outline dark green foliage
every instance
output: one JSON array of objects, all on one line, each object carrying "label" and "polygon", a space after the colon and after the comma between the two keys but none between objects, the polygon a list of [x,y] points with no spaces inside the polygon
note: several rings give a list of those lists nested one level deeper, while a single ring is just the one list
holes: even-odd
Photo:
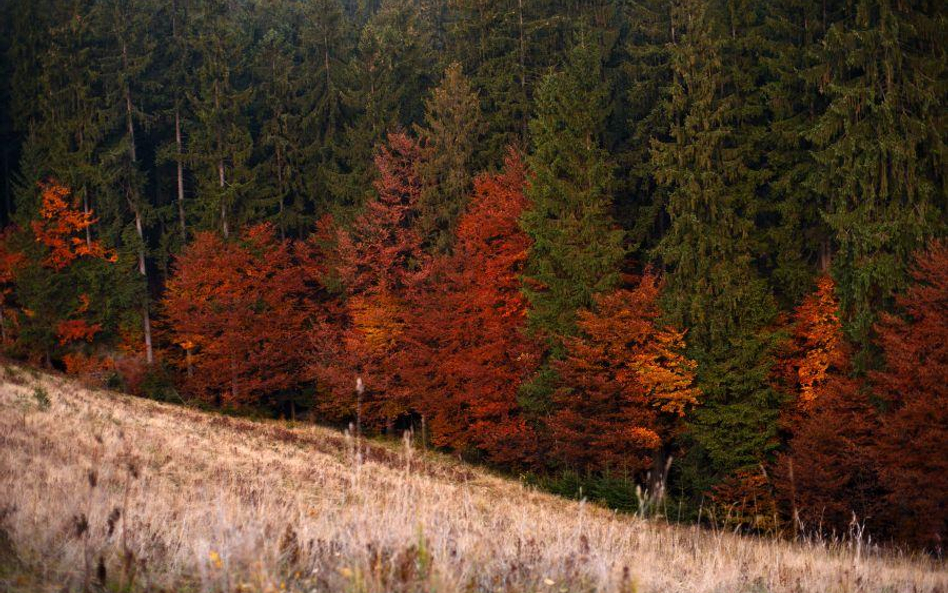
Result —
[{"label": "dark green foliage", "polygon": [[467,196],[471,189],[472,172],[476,170],[474,160],[476,148],[480,143],[483,127],[478,96],[461,70],[460,64],[452,63],[446,70],[441,84],[435,88],[427,102],[424,126],[416,126],[426,156],[420,167],[424,187],[420,202],[419,226],[426,243],[435,250],[444,251],[450,247],[455,228],[455,222],[465,206]]},{"label": "dark green foliage", "polygon": [[754,222],[751,218],[759,176],[746,156],[754,129],[748,129],[738,80],[721,60],[725,47],[716,34],[715,20],[704,2],[689,0],[677,5],[671,17],[679,38],[670,53],[674,75],[666,108],[671,125],[669,140],[653,142],[652,160],[657,181],[668,189],[669,229],[654,252],[668,269],[665,310],[671,322],[686,328],[690,354],[699,364],[698,381],[704,395],[689,424],[689,438],[696,446],[691,455],[705,455],[708,461],[693,478],[696,493],[729,473],[762,460],[775,445],[778,400],[769,384],[769,341],[762,329],[772,318],[775,309],[766,284],[758,275],[752,255]]},{"label": "dark green foliage", "polygon": [[633,513],[639,511],[639,498],[642,494],[641,487],[631,475],[615,472],[581,474],[571,470],[562,470],[555,473],[543,475],[527,475],[525,479],[527,483],[563,497],[590,501],[618,511]]},{"label": "dark green foliage", "polygon": [[555,346],[563,336],[574,334],[576,309],[590,306],[594,294],[613,288],[617,284],[624,255],[623,231],[617,227],[611,215],[614,166],[601,144],[607,109],[607,89],[602,78],[601,56],[593,46],[578,46],[572,50],[569,62],[563,72],[548,75],[538,90],[537,113],[531,124],[533,150],[528,162],[531,178],[526,192],[532,206],[522,217],[522,227],[534,242],[524,277],[524,292],[532,305],[529,315],[532,328]]},{"label": "dark green foliage", "polygon": [[[859,346],[869,346],[877,311],[890,305],[894,292],[905,284],[908,255],[932,232],[944,232],[945,183],[944,116],[946,54],[944,44],[945,4],[925,1],[894,3],[882,0],[859,0],[848,3],[842,19],[829,27],[820,59],[820,88],[830,101],[807,135],[817,148],[811,177],[813,186],[824,201],[824,217],[837,242],[832,269],[838,284],[847,333]],[[857,367],[866,368],[868,351],[857,358]]]}]

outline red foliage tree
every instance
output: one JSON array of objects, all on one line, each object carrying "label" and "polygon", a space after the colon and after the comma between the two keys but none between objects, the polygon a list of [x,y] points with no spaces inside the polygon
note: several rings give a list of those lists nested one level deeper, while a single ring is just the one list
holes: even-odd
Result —
[{"label": "red foliage tree", "polygon": [[535,369],[538,351],[523,331],[527,305],[520,291],[520,274],[526,260],[529,238],[518,228],[518,220],[527,203],[524,193],[525,169],[520,157],[511,151],[502,173],[480,175],[475,181],[474,195],[467,210],[459,220],[454,254],[433,260],[428,278],[411,293],[412,314],[404,330],[407,347],[404,353],[407,395],[425,416],[433,444],[459,450],[476,451],[492,462],[509,464],[528,462],[535,448],[535,434],[520,415],[516,399],[519,383]]},{"label": "red foliage tree", "polygon": [[671,434],[688,407],[696,402],[699,393],[694,384],[695,363],[680,354],[684,347],[684,332],[660,325],[658,319],[661,314],[657,302],[661,285],[653,275],[647,273],[633,290],[622,289],[597,297],[595,311],[580,311],[578,326],[582,335],[566,341],[567,356],[556,365],[562,386],[555,392],[554,401],[557,411],[550,420],[554,438],[554,451],[566,463],[583,470],[601,471],[610,468],[643,471],[651,464],[651,456]]},{"label": "red foliage tree", "polygon": [[895,535],[901,539],[923,545],[943,547],[948,536],[948,506],[945,499],[948,488],[948,240],[934,241],[928,250],[919,254],[912,274],[915,282],[896,302],[904,315],[883,315],[876,328],[885,363],[884,368],[870,375],[874,391],[883,401],[880,427],[873,443],[873,450],[887,494],[887,510]]},{"label": "red foliage tree", "polygon": [[36,241],[48,248],[48,253],[43,263],[56,270],[61,270],[80,257],[102,258],[113,262],[118,260],[114,252],[105,248],[100,242],[79,236],[97,220],[93,213],[79,210],[69,199],[71,193],[69,189],[54,182],[41,184],[42,191],[39,220],[32,221],[32,228]]},{"label": "red foliage tree", "polygon": [[277,240],[269,224],[248,229],[241,242],[226,242],[214,233],[200,233],[176,260],[174,275],[169,280],[163,305],[170,341],[186,353],[179,363],[190,370],[186,385],[200,396],[216,403],[242,404],[257,403],[274,393],[295,388],[301,382],[308,357],[305,339],[309,326],[310,308],[306,298],[305,278],[294,258],[289,243]]},{"label": "red foliage tree", "polygon": [[10,329],[8,325],[14,318],[10,313],[11,303],[10,299],[14,289],[17,271],[25,263],[25,256],[13,246],[12,238],[17,229],[11,226],[0,232],[0,346],[7,344],[10,337]]},{"label": "red foliage tree", "polygon": [[812,408],[820,388],[832,374],[848,370],[851,353],[844,336],[839,316],[839,301],[835,294],[835,283],[829,275],[823,275],[817,280],[816,290],[805,298],[795,311],[791,319],[790,338],[784,346],[777,367],[782,390],[793,395],[793,412],[805,413]]},{"label": "red foliage tree", "polygon": [[362,414],[367,423],[390,425],[399,416],[407,412],[409,407],[403,396],[398,346],[407,314],[406,294],[425,268],[421,239],[413,224],[423,184],[417,171],[422,152],[415,141],[403,133],[389,134],[387,145],[381,147],[375,159],[378,175],[375,185],[378,197],[370,202],[348,231],[340,231],[338,237],[338,272],[347,294],[346,306],[348,321],[344,337],[345,353],[328,378],[334,383],[335,397],[354,404],[353,389],[357,377],[361,377],[367,387]]},{"label": "red foliage tree", "polygon": [[790,338],[784,345],[776,366],[778,387],[791,397],[784,415],[784,426],[787,431],[788,450],[777,458],[773,473],[777,499],[791,516],[793,527],[811,531],[845,533],[854,517],[861,522],[870,521],[875,531],[879,526],[880,488],[874,465],[869,454],[869,446],[875,437],[876,415],[862,381],[851,377],[851,349],[845,340],[839,318],[839,302],[832,279],[825,275],[817,279],[816,290],[797,307],[791,319]]},{"label": "red foliage tree", "polygon": [[876,412],[871,403],[862,382],[840,373],[831,375],[815,391],[816,404],[797,423],[787,452],[778,457],[773,473],[776,490],[783,507],[790,511],[795,529],[841,534],[849,529],[853,519],[869,527],[871,533],[879,533],[882,507],[882,493],[870,447],[877,435]]}]

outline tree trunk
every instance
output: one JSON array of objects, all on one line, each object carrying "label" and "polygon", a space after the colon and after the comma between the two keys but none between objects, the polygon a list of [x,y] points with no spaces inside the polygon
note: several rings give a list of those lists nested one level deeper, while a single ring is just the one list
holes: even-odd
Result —
[{"label": "tree trunk", "polygon": [[175,112],[175,127],[177,166],[177,192],[178,212],[182,237],[183,242],[187,241],[186,222],[184,203],[184,188],[183,165],[183,146],[180,121],[180,108],[176,103]]},{"label": "tree trunk", "polygon": [[[225,177],[224,148],[223,138],[221,128],[216,129],[218,153],[218,162],[219,186],[221,190],[220,203],[220,209],[223,238],[229,238],[229,232],[225,199],[224,194],[226,183]],[[215,101],[215,108],[219,114],[220,108],[220,91],[216,83],[214,89]]]},{"label": "tree trunk", "polygon": [[[141,212],[137,201],[138,197],[131,176],[137,165],[137,154],[131,95],[129,86],[126,81],[125,89],[126,117],[127,129],[129,137],[129,155],[130,159],[128,187],[129,191],[128,199],[134,215],[136,228],[139,240],[138,256],[139,274],[143,277],[145,284],[145,290],[142,305],[142,321],[147,364],[152,365],[154,361],[149,308],[148,289],[148,278],[145,257],[145,240]],[[127,72],[128,64],[126,43],[122,42],[122,54],[123,66]]]},{"label": "tree trunk", "polygon": [[278,143],[276,147],[276,158],[279,194],[279,227],[281,240],[286,240],[285,221],[285,216],[284,212],[286,191],[285,186],[283,156],[281,148]]}]

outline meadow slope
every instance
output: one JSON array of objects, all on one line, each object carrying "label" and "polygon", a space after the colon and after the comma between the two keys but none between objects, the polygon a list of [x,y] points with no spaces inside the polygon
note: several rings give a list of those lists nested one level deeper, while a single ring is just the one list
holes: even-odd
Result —
[{"label": "meadow slope", "polygon": [[543,494],[444,457],[376,443],[358,448],[353,440],[329,429],[236,419],[84,388],[62,378],[6,366],[0,384],[0,590],[18,591],[80,589],[198,591],[455,591],[788,592],[948,592],[946,566],[928,560],[876,555],[859,544],[790,544],[647,521]]}]

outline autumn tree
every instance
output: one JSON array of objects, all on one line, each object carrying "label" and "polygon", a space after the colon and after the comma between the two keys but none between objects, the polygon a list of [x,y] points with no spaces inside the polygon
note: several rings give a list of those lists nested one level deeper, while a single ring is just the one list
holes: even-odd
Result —
[{"label": "autumn tree", "polygon": [[877,437],[876,412],[861,381],[842,374],[832,374],[814,390],[814,404],[811,411],[794,424],[794,432],[787,451],[777,458],[773,473],[778,499],[787,511],[794,529],[810,533],[845,534],[854,520],[869,527],[871,533],[877,533],[883,502],[883,494],[871,452],[871,444]]},{"label": "autumn tree", "polygon": [[794,530],[845,533],[853,519],[877,527],[881,490],[869,446],[875,437],[877,418],[864,382],[852,377],[851,350],[844,336],[839,314],[840,303],[835,293],[835,282],[827,274],[817,279],[816,288],[795,310],[790,320],[789,337],[779,353],[775,376],[778,387],[789,396],[784,410],[784,425],[789,445],[773,465],[773,482],[777,496]]},{"label": "autumn tree", "polygon": [[817,279],[815,291],[806,297],[794,312],[790,320],[789,336],[778,355],[778,363],[775,368],[779,388],[791,395],[792,402],[792,414],[805,413],[818,404],[815,400],[820,388],[829,378],[831,374],[848,372],[851,353],[844,336],[839,314],[839,300],[835,293],[835,283],[829,275],[823,275]]},{"label": "autumn tree", "polygon": [[413,290],[411,320],[406,329],[406,387],[426,419],[432,444],[460,451],[475,452],[494,463],[521,464],[530,460],[536,448],[535,435],[521,414],[517,401],[518,386],[535,367],[539,356],[533,341],[525,335],[526,301],[520,292],[520,276],[526,261],[529,239],[518,227],[518,218],[528,203],[524,195],[525,169],[519,154],[509,152],[503,172],[476,177],[470,204],[459,220],[454,255],[435,258],[427,281]]},{"label": "autumn tree", "polygon": [[404,133],[389,134],[387,145],[381,146],[374,161],[379,174],[375,186],[377,198],[366,205],[365,212],[356,219],[351,229],[340,232],[338,239],[339,274],[346,291],[346,304],[351,325],[346,337],[346,346],[350,359],[349,367],[340,369],[338,389],[350,394],[357,377],[361,377],[368,389],[364,413],[370,422],[389,425],[407,409],[398,392],[400,377],[397,345],[405,324],[407,291],[423,268],[424,255],[421,246],[421,237],[413,226],[422,187],[418,170],[421,152],[417,143]]},{"label": "autumn tree", "polygon": [[196,395],[218,405],[258,405],[270,402],[283,392],[297,388],[303,379],[308,350],[304,346],[310,313],[306,298],[304,277],[294,259],[290,244],[277,239],[270,224],[249,228],[238,241],[226,241],[212,232],[197,233],[192,242],[176,260],[173,274],[168,283],[163,308],[169,343],[174,345],[177,362],[187,373],[184,385]]},{"label": "autumn tree", "polygon": [[132,301],[139,296],[129,278],[134,278],[128,262],[118,260],[118,255],[88,233],[97,220],[95,213],[84,208],[80,199],[66,187],[51,181],[39,185],[40,206],[27,234],[21,238],[20,250],[23,260],[16,278],[15,297],[22,310],[19,319],[19,342],[32,358],[44,359],[49,364],[63,362],[69,371],[88,366],[94,354],[92,343],[97,340],[100,332],[113,339],[129,317]]},{"label": "autumn tree", "polygon": [[14,244],[15,227],[11,226],[0,231],[0,347],[6,347],[11,334],[12,295],[15,289],[15,282],[18,269],[24,262],[24,256]]},{"label": "autumn tree", "polygon": [[555,454],[562,462],[585,471],[601,472],[610,469],[624,469],[640,475],[650,466],[652,458],[677,430],[686,410],[697,402],[699,391],[694,385],[696,364],[682,354],[684,347],[684,332],[662,324],[658,301],[661,285],[655,276],[648,272],[633,289],[621,289],[595,297],[595,308],[579,312],[579,336],[566,340],[566,357],[555,364],[561,385],[552,398],[557,410],[549,421],[553,433]]},{"label": "autumn tree", "polygon": [[886,514],[896,536],[925,546],[942,547],[948,535],[948,512],[944,504],[944,494],[948,489],[948,343],[948,240],[935,240],[926,251],[919,252],[911,275],[914,282],[897,300],[899,315],[884,314],[876,328],[884,360],[884,367],[870,375],[873,391],[884,402],[880,425],[872,444],[873,455],[878,462],[881,478],[886,490]]}]

